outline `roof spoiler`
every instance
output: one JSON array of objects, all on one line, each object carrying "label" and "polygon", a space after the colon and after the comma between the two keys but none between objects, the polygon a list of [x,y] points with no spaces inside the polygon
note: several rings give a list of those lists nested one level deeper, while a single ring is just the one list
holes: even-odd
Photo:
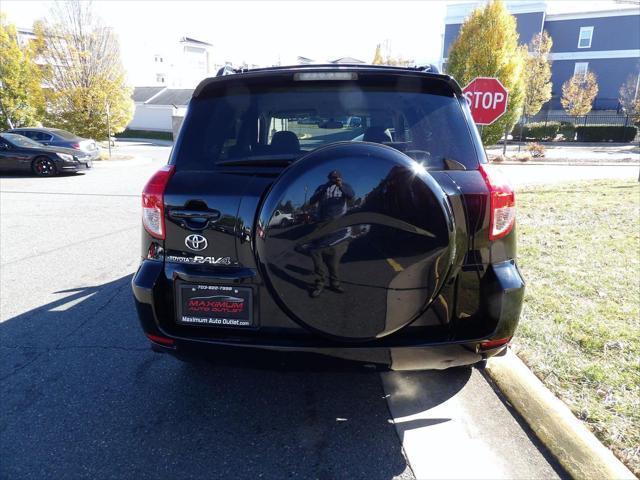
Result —
[{"label": "roof spoiler", "polygon": [[433,64],[429,64],[418,66],[403,67],[379,65],[368,65],[356,64],[352,65],[344,64],[327,64],[323,65],[317,64],[312,64],[308,65],[301,65],[269,67],[249,69],[247,68],[234,68],[230,65],[226,65],[219,69],[215,77],[203,79],[196,88],[193,94],[193,98],[197,98],[208,85],[222,81],[228,80],[228,78],[223,78],[239,74],[247,75],[251,77],[287,73],[294,73],[300,71],[326,71],[328,70],[345,71],[343,70],[367,73],[397,73],[402,72],[419,74],[423,73],[431,75],[448,84],[456,95],[462,95],[461,88],[455,80],[449,75],[440,73],[438,68]]},{"label": "roof spoiler", "polygon": [[[248,71],[280,69],[284,67],[266,67],[254,69],[242,68],[235,68],[228,64],[218,70],[215,76],[219,77],[239,73],[249,72]],[[427,65],[400,67],[381,65],[379,67],[386,67],[398,69],[404,68],[408,70],[421,71],[427,73],[432,73],[439,74],[440,72],[436,65],[432,64],[425,64]],[[309,65],[296,65],[285,67],[283,68],[302,68],[307,67],[328,66],[326,65],[313,64]],[[345,66],[346,64],[340,65]]]}]

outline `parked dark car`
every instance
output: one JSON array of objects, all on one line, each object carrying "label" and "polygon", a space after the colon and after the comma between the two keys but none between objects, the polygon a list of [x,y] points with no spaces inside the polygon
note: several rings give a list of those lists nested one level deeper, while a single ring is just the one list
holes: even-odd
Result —
[{"label": "parked dark car", "polygon": [[24,136],[12,133],[0,133],[0,171],[30,172],[39,176],[53,176],[65,172],[76,172],[92,168],[92,160],[88,156],[80,155],[78,151],[72,149],[56,147],[47,147]]},{"label": "parked dark car", "polygon": [[83,138],[65,130],[53,128],[45,128],[26,127],[9,130],[8,132],[22,135],[46,146],[61,147],[73,149],[82,153],[82,155],[88,157],[92,160],[96,160],[100,155],[100,150],[95,140]]},{"label": "parked dark car", "polygon": [[[141,324],[154,349],[184,359],[203,353],[224,355],[230,348],[318,354],[398,369],[438,369],[481,362],[504,349],[514,334],[523,302],[524,282],[516,264],[515,193],[488,161],[459,85],[449,76],[413,68],[327,65],[256,69],[204,80],[195,90],[168,164],[151,177],[142,194],[142,261],[131,283]],[[339,131],[306,137],[289,130],[273,131],[296,111],[313,111],[325,119],[357,115],[365,129],[362,141],[351,141],[353,133]],[[286,226],[274,225],[274,215],[284,210],[298,212]]]},{"label": "parked dark car", "polygon": [[298,119],[297,122],[300,125],[319,125],[322,121],[320,118],[316,117],[304,117]]},{"label": "parked dark car", "polygon": [[318,124],[319,128],[328,129],[340,129],[344,126],[342,121],[339,121],[332,118],[325,120],[323,120]]},{"label": "parked dark car", "polygon": [[356,116],[351,116],[353,117],[348,117],[344,125],[350,128],[356,128],[360,127],[362,123],[362,119],[361,118]]}]

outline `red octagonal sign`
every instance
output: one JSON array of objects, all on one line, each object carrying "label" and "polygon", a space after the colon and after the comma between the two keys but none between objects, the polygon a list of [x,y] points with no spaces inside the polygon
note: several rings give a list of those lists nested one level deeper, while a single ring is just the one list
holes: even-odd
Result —
[{"label": "red octagonal sign", "polygon": [[475,123],[479,125],[488,125],[492,123],[505,113],[507,106],[508,92],[497,78],[483,77],[477,77],[468,84],[463,90],[463,94],[470,108]]}]

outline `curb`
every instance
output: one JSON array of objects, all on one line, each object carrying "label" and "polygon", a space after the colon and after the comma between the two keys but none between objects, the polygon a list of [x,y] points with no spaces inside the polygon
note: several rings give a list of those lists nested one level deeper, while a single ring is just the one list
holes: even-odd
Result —
[{"label": "curb", "polygon": [[139,143],[137,142],[149,143],[158,146],[172,146],[174,142],[173,140],[152,139],[139,137],[132,137],[122,138],[116,137],[116,145],[119,143]]},{"label": "curb", "polygon": [[135,156],[137,157],[126,160],[102,160],[93,162],[94,167],[100,168],[105,167],[113,167],[125,165],[128,166],[136,166],[147,165],[153,163],[153,159],[151,157],[139,156]]},{"label": "curb", "polygon": [[557,459],[569,474],[576,479],[636,479],[633,473],[621,462],[590,432],[584,424],[573,415],[569,408],[552,393],[543,384],[515,354],[508,350],[504,356],[490,358],[487,363],[486,371],[509,402],[524,419],[542,442]]},{"label": "curb", "polygon": [[633,162],[626,163],[622,162],[608,163],[596,162],[598,161],[590,162],[552,161],[545,162],[539,161],[528,161],[524,162],[516,161],[505,161],[501,162],[488,162],[497,165],[540,165],[555,166],[553,165],[562,166],[573,166],[577,167],[584,166],[628,167],[640,167],[640,163],[631,163]]}]

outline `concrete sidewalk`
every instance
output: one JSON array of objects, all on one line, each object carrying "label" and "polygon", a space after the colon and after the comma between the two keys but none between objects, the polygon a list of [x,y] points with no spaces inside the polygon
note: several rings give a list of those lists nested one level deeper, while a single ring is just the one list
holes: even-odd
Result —
[{"label": "concrete sidewalk", "polygon": [[545,450],[531,434],[526,426],[522,426],[503,403],[479,371],[471,368],[455,368],[444,371],[404,372],[385,372],[381,375],[391,415],[408,461],[417,479],[542,479],[565,478],[566,474],[555,459],[546,454]]},{"label": "concrete sidewalk", "polygon": [[[640,146],[636,143],[588,143],[566,142],[539,142],[546,149],[545,157],[530,160],[537,163],[548,163],[565,162],[582,164],[583,163],[600,163],[604,164],[613,163],[640,164]],[[510,142],[507,146],[507,156],[512,156],[518,153],[527,153],[527,143]],[[486,148],[488,156],[501,156],[503,151],[503,145],[496,145]],[[517,160],[515,162],[522,163]]]},{"label": "concrete sidewalk", "polygon": [[607,165],[565,165],[543,164],[496,164],[507,176],[514,187],[518,188],[529,185],[552,184],[577,181],[606,179],[625,180],[637,180],[639,176],[639,169],[638,165],[621,164],[613,166]]},{"label": "concrete sidewalk", "polygon": [[[544,163],[589,164],[640,164],[640,146],[636,143],[586,143],[564,142],[539,142],[545,149],[545,158],[533,158],[529,162]],[[527,153],[527,143],[516,142],[507,144],[507,157],[512,157],[518,154]],[[487,154],[490,158],[502,156],[503,145],[494,145],[487,148]],[[529,163],[514,159],[504,163]]]}]

